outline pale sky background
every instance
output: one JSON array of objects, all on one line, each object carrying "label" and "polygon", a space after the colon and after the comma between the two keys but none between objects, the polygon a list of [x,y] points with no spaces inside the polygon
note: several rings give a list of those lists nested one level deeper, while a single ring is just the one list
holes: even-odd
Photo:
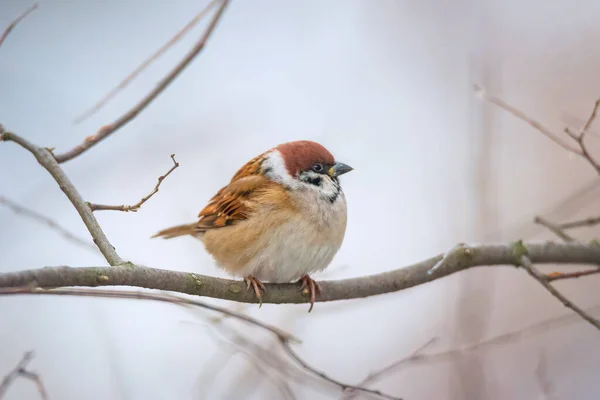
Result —
[{"label": "pale sky background", "polygon": [[[150,235],[167,226],[192,221],[206,202],[243,163],[262,151],[289,140],[308,139],[319,141],[355,170],[341,180],[349,203],[348,229],[343,246],[325,275],[329,279],[360,276],[401,267],[449,249],[457,243],[551,238],[531,222],[538,212],[558,221],[600,214],[598,180],[591,168],[510,115],[476,99],[471,88],[476,82],[559,132],[566,123],[577,129],[600,94],[600,2],[592,0],[574,2],[442,0],[402,1],[233,1],[201,55],[141,116],[109,139],[63,167],[87,201],[113,204],[136,203],[170,166],[172,152],[181,164],[139,213],[99,212],[95,214],[122,257],[149,266],[223,276],[199,242],[192,239],[150,240]],[[272,367],[234,350],[254,351],[242,339],[266,348],[266,354],[281,355],[271,337],[255,329],[228,321],[222,329],[205,318],[211,314],[145,301],[38,297],[0,297],[0,376],[11,369],[27,349],[37,351],[31,367],[43,376],[51,399],[238,399],[285,398],[268,376],[280,376]],[[74,121],[184,25],[206,2],[185,1],[41,1],[39,9],[21,23],[0,49],[0,123],[37,144],[65,151],[120,115],[147,92],[200,36],[205,24],[196,28],[100,112],[78,126]],[[243,307],[249,315],[288,330],[304,340],[296,349],[313,366],[344,382],[357,383],[370,373],[410,354],[434,336],[440,339],[426,351],[435,352],[467,344],[570,313],[523,272],[512,268],[476,269],[405,291],[367,299],[316,305],[310,315],[306,305]],[[600,392],[600,334],[583,321],[447,362],[406,367],[379,380],[373,387],[408,400],[437,399],[597,399]],[[0,207],[0,268],[2,272],[59,265],[82,266],[106,264],[100,256],[64,240],[52,230]],[[0,193],[54,219],[85,238],[86,228],[59,188],[28,152],[8,142],[0,145]],[[582,307],[597,305],[598,276],[555,285]],[[340,399],[339,388],[305,377],[289,384],[297,399]],[[1,28],[30,5],[23,1],[0,1]],[[19,380],[5,400],[39,398],[31,383]],[[536,372],[541,358],[546,360],[545,376],[552,385],[552,398],[544,395]],[[597,237],[597,230],[588,230],[579,237]],[[206,300],[233,308],[238,305],[216,300]],[[238,328],[238,339],[226,327]],[[598,127],[591,141],[598,145]]]}]

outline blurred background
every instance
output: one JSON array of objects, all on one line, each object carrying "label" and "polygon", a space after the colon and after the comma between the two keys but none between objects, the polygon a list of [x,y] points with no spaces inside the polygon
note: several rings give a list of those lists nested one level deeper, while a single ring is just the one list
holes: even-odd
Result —
[{"label": "blurred background", "polygon": [[[579,130],[600,93],[600,2],[589,0],[575,2],[440,0],[404,1],[232,1],[203,52],[149,108],[115,135],[62,167],[88,202],[131,205],[149,192],[171,165],[170,153],[182,164],[138,213],[96,212],[96,216],[121,257],[145,265],[225,277],[198,241],[188,238],[166,241],[149,239],[158,229],[193,220],[206,202],[248,159],[284,141],[303,139],[319,141],[355,170],[341,180],[349,203],[349,222],[343,247],[321,279],[355,277],[398,268],[447,250],[459,242],[476,243],[550,239],[552,235],[532,221],[536,214],[558,222],[600,214],[598,177],[586,162],[570,154],[521,121],[474,95],[472,86],[476,83],[560,133],[564,126]],[[344,398],[339,388],[310,376],[290,362],[271,335],[207,312],[147,301],[21,296],[0,298],[0,377],[13,368],[27,349],[37,352],[31,368],[42,375],[51,399],[183,399]],[[36,144],[66,151],[126,111],[156,84],[202,35],[207,18],[101,110],[78,125],[73,120],[90,108],[204,7],[205,1],[41,1],[39,8],[16,27],[0,49],[0,123]],[[475,269],[397,293],[358,300],[316,304],[310,315],[306,305],[243,305],[207,299],[290,331],[304,340],[296,350],[311,365],[337,379],[357,385],[364,377],[408,356],[432,339],[423,354],[457,349],[571,313],[521,270],[500,267]],[[369,386],[406,399],[597,399],[600,393],[598,331],[574,317],[554,328],[436,360],[407,364],[381,375]],[[46,226],[0,207],[0,272],[60,265],[81,266],[106,265],[99,253],[68,241]],[[0,145],[0,195],[49,216],[83,238],[88,236],[82,221],[56,184],[24,149],[9,143]],[[597,276],[556,283],[556,287],[584,309],[598,305]],[[30,5],[26,1],[5,0],[0,3],[0,30]],[[40,398],[32,383],[19,379],[6,395],[7,400]],[[597,236],[596,229],[573,232],[581,239]],[[590,132],[590,147],[599,143],[600,127]]]}]

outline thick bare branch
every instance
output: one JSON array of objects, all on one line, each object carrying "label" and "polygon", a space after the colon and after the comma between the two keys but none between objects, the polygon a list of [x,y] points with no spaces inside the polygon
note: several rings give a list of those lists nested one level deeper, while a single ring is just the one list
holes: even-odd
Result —
[{"label": "thick bare branch", "polygon": [[80,155],[130,122],[158,97],[180,74],[194,59],[201,51],[214,30],[224,11],[230,0],[222,0],[220,5],[208,27],[196,44],[176,66],[157,84],[155,88],[142,99],[132,108],[123,115],[113,122],[104,126],[95,134],[86,138],[83,142],[72,149],[64,153],[55,156],[57,162],[62,163],[70,160]]},{"label": "thick bare branch", "polygon": [[85,120],[99,110],[122,90],[126,87],[144,70],[181,39],[186,33],[198,24],[201,20],[219,0],[212,0],[209,4],[193,17],[190,21],[162,46],[147,59],[142,62],[136,69],[125,78],[114,88],[91,108],[75,119],[75,123],[78,124]]},{"label": "thick bare branch", "polygon": [[5,375],[0,385],[0,399],[2,399],[13,382],[20,377],[23,378],[28,379],[35,383],[37,389],[41,399],[48,400],[47,392],[41,378],[37,373],[27,370],[27,366],[34,357],[34,353],[31,351],[26,351],[17,366],[9,373]]},{"label": "thick bare branch", "polygon": [[38,8],[38,4],[37,3],[33,4],[33,5],[11,22],[0,37],[0,47],[1,47],[7,37],[15,27],[18,24],[24,19],[32,12]]},{"label": "thick bare branch", "polygon": [[10,132],[6,131],[0,126],[0,141],[11,141],[18,144],[32,153],[40,164],[48,171],[71,202],[79,214],[99,249],[110,265],[119,265],[124,263],[108,240],[93,214],[93,213],[69,179],[65,174],[49,150],[44,148],[39,148],[23,138]]},{"label": "thick bare branch", "polygon": [[597,329],[600,330],[600,322],[570,301],[549,283],[545,275],[538,271],[533,265],[531,259],[526,255],[520,256],[520,264],[525,270],[549,292],[555,297],[566,307],[572,310]]},{"label": "thick bare branch", "polygon": [[[163,290],[222,299],[246,303],[258,303],[257,299],[253,292],[247,289],[243,281],[218,278],[204,275],[138,266],[125,266],[121,268],[99,267],[51,267],[0,274],[0,287],[21,287],[34,284],[42,288],[51,288],[71,286],[130,286]],[[341,280],[321,281],[322,292],[317,298],[317,302],[323,302],[361,298],[404,290],[419,285],[477,266],[485,266],[516,265],[519,259],[515,257],[515,245],[485,245],[468,247],[469,252],[460,257],[457,253],[432,275],[427,272],[442,259],[442,254],[406,267],[374,275]],[[600,246],[592,244],[544,242],[540,243],[519,244],[527,253],[532,262],[542,264],[583,264],[600,265]],[[296,283],[280,284],[265,283],[267,290],[263,297],[263,303],[280,304],[290,303],[297,304],[309,302],[309,296],[303,292]]]},{"label": "thick bare branch", "polygon": [[134,205],[120,205],[118,206],[89,203],[88,204],[92,211],[105,210],[110,210],[128,212],[137,212],[143,204],[147,201],[158,192],[160,186],[165,178],[171,174],[175,169],[179,167],[179,163],[174,159],[175,155],[172,153],[171,158],[173,162],[173,166],[167,171],[167,173],[159,177],[158,181],[153,190]]}]

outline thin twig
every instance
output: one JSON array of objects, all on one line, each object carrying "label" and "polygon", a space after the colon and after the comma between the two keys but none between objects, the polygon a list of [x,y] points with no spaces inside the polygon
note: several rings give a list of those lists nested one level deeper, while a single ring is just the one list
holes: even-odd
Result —
[{"label": "thin twig", "polygon": [[246,315],[235,313],[228,309],[210,304],[167,294],[159,294],[129,291],[121,291],[89,289],[60,289],[46,290],[29,286],[27,287],[0,289],[0,295],[36,294],[44,295],[80,296],[110,298],[141,299],[158,301],[176,304],[200,307],[225,314],[258,327],[265,329],[276,336],[285,351],[297,364],[310,373],[338,386],[343,390],[351,389],[362,392],[378,396],[385,399],[396,400],[402,399],[383,393],[379,391],[343,383],[332,378],[312,367],[293,350],[291,346],[292,341],[299,344],[300,340],[276,327],[267,324],[252,318]]},{"label": "thin twig", "polygon": [[585,142],[586,135],[597,115],[600,104],[600,99],[596,100],[593,109],[584,126],[578,134],[574,133],[568,127],[563,130],[566,135],[577,143],[577,147],[573,147],[568,143],[564,141],[556,134],[538,122],[529,117],[528,115],[503,101],[499,98],[489,94],[483,89],[476,85],[473,87],[478,94],[488,101],[500,107],[514,116],[527,123],[546,136],[560,146],[572,153],[580,156],[586,160],[595,170],[600,175],[600,164],[590,153]]},{"label": "thin twig", "polygon": [[525,255],[520,257],[519,264],[537,281],[549,292],[561,302],[566,307],[572,310],[597,329],[600,330],[600,321],[599,321],[588,314],[583,310],[569,300],[551,285],[548,281],[545,275],[538,271],[533,265],[530,259]]},{"label": "thin twig", "polygon": [[572,279],[581,277],[586,276],[598,274],[600,273],[600,268],[595,268],[597,269],[592,269],[588,270],[571,272],[567,273],[557,272],[550,273],[545,275],[547,281],[552,282],[558,280]]},{"label": "thin twig", "polygon": [[[206,327],[208,332],[221,346],[226,345],[232,347],[224,352],[219,350],[212,362],[206,365],[201,376],[197,378],[198,385],[205,389],[203,398],[210,398],[210,395],[206,392],[225,367],[227,361],[223,358],[229,358],[235,354],[243,355],[253,364],[260,364],[269,370],[270,378],[280,381],[282,386],[288,386],[290,381],[304,385],[309,384],[318,390],[322,384],[330,385],[330,383],[310,374],[296,365],[288,369],[288,356],[281,354],[270,346],[264,347],[257,343],[256,336],[252,331],[244,335],[241,330],[221,324],[212,324]],[[273,343],[278,347],[282,347],[277,339]],[[227,398],[240,398],[240,395],[235,396],[231,395]],[[250,375],[243,371],[240,375],[245,376]],[[240,386],[238,382],[233,386]],[[248,393],[243,392],[248,398]],[[291,389],[285,389],[288,393]]]},{"label": "thin twig", "polygon": [[55,156],[57,162],[62,163],[70,160],[78,156],[115,132],[130,122],[155,100],[194,59],[201,51],[204,47],[208,39],[215,28],[230,0],[222,0],[221,4],[210,23],[208,27],[199,40],[180,62],[160,81],[157,83],[156,87],[143,98],[132,108],[123,115],[113,122],[102,127],[97,133],[86,138],[83,142],[72,149],[64,153]]},{"label": "thin twig", "polygon": [[[465,353],[484,351],[494,347],[506,345],[531,337],[547,333],[551,330],[577,322],[582,320],[579,316],[570,314],[550,319],[513,331],[506,333],[468,345],[455,349],[446,350],[438,353],[428,354],[424,354],[418,353],[398,363],[394,369],[397,374],[404,367],[419,365],[423,365],[451,360],[455,357],[463,355]],[[587,312],[598,312],[600,308],[599,304],[587,310]]]},{"label": "thin twig", "polygon": [[[266,379],[281,392],[281,398],[295,398],[289,383],[292,381],[303,385],[308,384],[314,385],[315,389],[321,389],[310,380],[304,379],[307,375],[321,385],[327,382],[318,377],[311,375],[306,371],[296,366],[291,370],[287,368],[289,363],[288,356],[284,355],[285,359],[273,348],[260,346],[255,342],[240,334],[239,329],[231,329],[229,333],[233,336],[229,339],[232,346],[236,347],[238,352],[246,357],[252,368],[250,371],[240,371],[239,376],[247,378],[247,380],[236,380],[233,386],[236,391],[229,392],[227,398],[251,398],[253,392],[262,381]],[[275,340],[275,346],[281,347],[279,340]],[[263,372],[257,374],[254,368],[261,370]],[[223,329],[223,325],[219,328]]]},{"label": "thin twig", "polygon": [[579,136],[580,135],[572,131],[569,127],[565,127],[563,130],[564,133],[566,134],[571,138],[576,141],[578,140]]},{"label": "thin twig", "polygon": [[[570,272],[568,273],[556,272],[544,275],[547,282],[551,282],[557,280],[571,279],[600,273],[600,268],[596,268],[596,269],[580,271]],[[541,217],[537,216],[535,218],[535,222],[547,228],[552,232],[562,239],[566,242],[573,242],[576,240],[566,233],[562,227]]]},{"label": "thin twig", "polygon": [[539,216],[535,216],[534,222],[545,227],[557,236],[563,240],[567,242],[572,242],[576,240],[566,233],[561,226],[547,220]]},{"label": "thin twig", "polygon": [[15,27],[18,24],[24,19],[32,12],[37,9],[39,5],[35,3],[10,23],[3,33],[0,37],[0,47],[1,47],[7,37]]},{"label": "thin twig", "polygon": [[[570,313],[569,314],[539,322],[526,327],[522,328],[471,344],[455,349],[446,350],[438,353],[423,354],[419,350],[409,357],[396,362],[388,367],[386,373],[395,372],[396,374],[403,368],[411,366],[422,365],[447,361],[467,353],[484,351],[494,347],[507,345],[531,337],[544,334],[550,331],[582,320],[578,315],[574,315]],[[586,310],[587,313],[599,312],[600,305],[596,305]]]},{"label": "thin twig", "polygon": [[61,288],[48,290],[29,285],[29,286],[10,288],[0,288],[0,295],[29,294],[67,296],[97,297],[106,298],[137,299],[149,300],[161,302],[199,307],[230,316],[237,319],[264,329],[279,337],[292,342],[301,343],[300,339],[276,327],[267,324],[243,314],[234,312],[226,308],[195,300],[185,298],[167,293],[150,293],[135,291],[125,291],[77,288]]},{"label": "thin twig", "polygon": [[600,223],[600,217],[592,217],[581,220],[574,221],[566,223],[565,223],[558,225],[560,229],[564,230],[567,229],[577,228],[581,227],[592,226],[596,225]]},{"label": "thin twig", "polygon": [[[561,112],[561,121],[566,125],[565,129],[569,130],[569,131],[573,132],[570,127],[577,125],[584,126],[586,121],[582,121],[579,117],[573,115],[568,112]],[[588,130],[588,136],[592,136],[596,138],[600,138],[600,133],[596,130]]]},{"label": "thin twig", "polygon": [[3,196],[0,196],[0,204],[4,205],[16,214],[19,214],[37,221],[49,227],[57,232],[66,239],[80,246],[84,247],[97,253],[99,249],[91,242],[74,234],[62,226],[57,222],[50,218],[37,212],[23,206]]},{"label": "thin twig", "polygon": [[349,384],[342,382],[330,377],[326,374],[311,366],[292,349],[288,341],[283,338],[279,337],[280,342],[287,354],[306,370],[311,372],[312,374],[320,377],[323,379],[340,387],[344,392],[349,391],[366,393],[390,400],[401,400],[401,398],[386,394],[378,390],[370,389],[363,387]]},{"label": "thin twig", "polygon": [[588,131],[591,126],[596,118],[600,104],[600,98],[595,103],[589,117],[581,131],[577,140],[582,152],[583,157],[593,166],[598,173],[600,173],[600,165],[590,153],[587,147],[585,140],[587,136]]},{"label": "thin twig", "polygon": [[581,135],[579,136],[585,136],[588,132],[591,127],[597,116],[598,110],[600,106],[600,99],[597,99],[594,105],[589,117],[581,131]]},{"label": "thin twig", "polygon": [[34,356],[33,351],[26,351],[20,361],[14,369],[4,377],[0,385],[0,399],[2,399],[10,386],[17,378],[21,377],[30,380],[35,383],[41,399],[48,400],[48,395],[42,380],[39,374],[27,370],[27,365],[30,363]]},{"label": "thin twig", "polygon": [[[395,361],[392,363],[382,368],[375,372],[371,373],[360,382],[358,386],[364,386],[377,380],[382,378],[386,374],[396,369],[401,365],[411,360],[422,353],[425,349],[438,340],[438,337],[433,337],[426,342],[414,351],[411,355],[400,360]],[[344,396],[343,396],[341,400],[350,400],[356,397],[357,392],[351,392]]]},{"label": "thin twig", "polygon": [[19,145],[33,154],[42,167],[46,169],[54,179],[70,201],[79,214],[98,248],[109,264],[113,266],[123,264],[124,262],[117,253],[115,249],[109,241],[92,212],[75,187],[71,182],[55,159],[50,150],[37,147],[25,139],[11,132],[6,131],[0,124],[0,141],[11,141]]},{"label": "thin twig", "polygon": [[534,120],[521,111],[505,102],[497,97],[489,94],[482,88],[476,85],[473,87],[477,93],[485,99],[507,111],[516,117],[527,123],[546,136],[560,146],[573,153],[583,156],[583,153],[581,149],[573,147],[564,141],[556,134],[544,126],[539,122]]},{"label": "thin twig", "polygon": [[158,192],[160,186],[164,179],[172,173],[175,169],[179,167],[179,163],[175,159],[175,154],[171,154],[171,158],[173,162],[173,166],[167,171],[167,173],[159,177],[157,183],[152,191],[148,195],[144,197],[137,203],[133,205],[121,205],[117,206],[88,203],[88,205],[92,211],[105,210],[110,210],[128,212],[137,212],[143,204],[147,201]]},{"label": "thin twig", "polygon": [[99,110],[130,83],[144,70],[182,38],[185,34],[199,23],[199,22],[206,14],[219,0],[213,0],[203,9],[197,14],[180,30],[167,42],[162,46],[140,65],[114,88],[91,108],[75,119],[74,123],[77,124],[81,123]]}]

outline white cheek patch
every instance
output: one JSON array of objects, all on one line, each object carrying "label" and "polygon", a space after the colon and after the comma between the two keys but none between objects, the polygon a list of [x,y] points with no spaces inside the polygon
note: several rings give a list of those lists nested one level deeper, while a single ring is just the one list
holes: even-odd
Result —
[{"label": "white cheek patch", "polygon": [[[301,173],[301,178],[300,184],[304,187],[309,190],[317,193],[321,197],[329,199],[334,199],[338,196],[340,191],[340,187],[330,178],[328,176],[311,171],[306,171]],[[307,180],[319,180],[319,185],[315,185],[301,179]]]},{"label": "white cheek patch", "polygon": [[300,182],[292,177],[289,173],[282,157],[278,150],[272,150],[262,163],[262,167],[265,172],[265,176],[274,181],[283,184],[283,185],[293,189],[298,188]]}]

